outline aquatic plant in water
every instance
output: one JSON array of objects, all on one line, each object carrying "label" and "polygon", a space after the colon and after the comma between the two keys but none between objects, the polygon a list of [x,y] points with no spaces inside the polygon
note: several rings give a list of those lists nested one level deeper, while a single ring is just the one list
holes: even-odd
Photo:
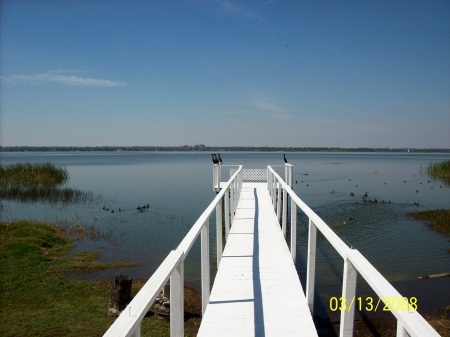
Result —
[{"label": "aquatic plant in water", "polygon": [[66,168],[48,163],[19,163],[5,166],[0,165],[0,199],[17,201],[22,202],[47,202],[52,204],[61,203],[65,204],[79,202],[85,202],[92,201],[94,198],[91,192],[85,192],[71,188],[58,188],[69,180],[69,175]]},{"label": "aquatic plant in water", "polygon": [[65,168],[48,163],[38,163],[34,164],[28,163],[20,163],[4,166],[0,165],[0,188],[17,187],[25,187],[25,188],[42,186],[47,187],[56,187],[68,181],[69,175]]},{"label": "aquatic plant in water", "polygon": [[448,160],[443,162],[437,163],[430,163],[426,168],[425,166],[424,171],[428,174],[433,177],[442,179],[448,183],[450,182],[450,160]]}]

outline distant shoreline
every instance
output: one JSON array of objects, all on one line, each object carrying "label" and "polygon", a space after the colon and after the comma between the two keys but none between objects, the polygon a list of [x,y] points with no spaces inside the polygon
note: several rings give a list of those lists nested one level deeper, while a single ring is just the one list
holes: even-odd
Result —
[{"label": "distant shoreline", "polygon": [[276,147],[262,146],[258,147],[248,146],[207,146],[202,144],[200,145],[161,146],[0,146],[0,152],[83,152],[106,151],[114,152],[127,151],[146,151],[150,152],[165,151],[200,152],[227,152],[231,151],[254,152],[362,152],[385,153],[450,153],[450,149],[432,148],[370,148],[364,147],[352,148],[330,147]]}]

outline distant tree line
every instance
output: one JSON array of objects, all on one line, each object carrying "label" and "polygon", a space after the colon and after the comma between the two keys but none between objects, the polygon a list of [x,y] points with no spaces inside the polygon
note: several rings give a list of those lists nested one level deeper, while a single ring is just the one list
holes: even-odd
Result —
[{"label": "distant tree line", "polygon": [[12,146],[4,147],[0,145],[0,152],[59,152],[64,151],[68,152],[91,151],[182,151],[215,152],[219,151],[223,152],[230,151],[270,152],[359,152],[406,152],[422,153],[426,152],[431,153],[450,153],[450,149],[432,148],[374,148],[362,147],[354,148],[332,147],[271,147],[267,146],[261,147],[245,146],[207,146],[202,144],[200,145],[162,146]]}]

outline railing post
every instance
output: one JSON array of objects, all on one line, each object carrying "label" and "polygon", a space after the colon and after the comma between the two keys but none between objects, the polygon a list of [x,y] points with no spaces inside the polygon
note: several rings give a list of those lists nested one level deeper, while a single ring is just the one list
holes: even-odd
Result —
[{"label": "railing post", "polygon": [[291,245],[290,243],[291,251],[291,255],[294,262],[295,264],[296,258],[296,247],[297,219],[296,214],[297,216],[297,211],[296,207],[297,207],[293,199],[291,197]]},{"label": "railing post", "polygon": [[272,205],[272,206],[275,210],[276,204],[276,178],[272,173],[271,187]]},{"label": "railing post", "polygon": [[312,315],[314,312],[314,301],[315,275],[316,253],[316,248],[317,228],[310,218],[309,221],[308,247],[307,267],[306,294],[307,303]]},{"label": "railing post", "polygon": [[286,184],[288,184],[291,188],[292,186],[292,180],[293,182],[292,176],[293,166],[289,164],[285,164],[285,180]]},{"label": "railing post", "polygon": [[281,219],[281,183],[282,182],[278,181],[277,194],[276,212],[276,214],[279,222]]},{"label": "railing post", "polygon": [[202,299],[202,315],[204,315],[207,306],[209,302],[210,292],[210,273],[209,250],[209,219],[207,219],[204,224],[201,231],[201,277]]},{"label": "railing post", "polygon": [[283,188],[282,197],[282,232],[284,236],[285,237],[286,237],[287,225],[287,192],[285,188]]},{"label": "railing post", "polygon": [[230,216],[231,224],[233,223],[234,215],[234,183],[233,181],[230,185]]},{"label": "railing post", "polygon": [[347,257],[344,262],[343,282],[342,299],[341,306],[340,333],[340,337],[353,337],[354,318],[354,314],[356,303],[354,303],[356,294],[357,274],[358,274],[356,269]]},{"label": "railing post", "polygon": [[229,195],[229,189],[227,189],[224,194],[224,198],[225,214],[225,239],[227,240],[229,234],[230,228],[230,217],[229,202],[230,204]]},{"label": "railing post", "polygon": [[216,208],[216,231],[217,251],[217,268],[219,268],[220,263],[222,255],[223,248],[222,227],[222,202],[221,200],[217,203]]},{"label": "railing post", "polygon": [[219,167],[219,165],[214,165],[213,168],[213,190],[216,192],[220,191],[220,185],[219,187],[220,182]]},{"label": "railing post", "polygon": [[141,327],[139,324],[133,333],[133,337],[140,337],[141,335],[141,331],[140,327]]},{"label": "railing post", "polygon": [[399,320],[397,320],[397,324],[396,337],[410,337],[410,336],[403,326]]},{"label": "railing post", "polygon": [[170,336],[184,336],[184,258],[178,265],[173,272],[170,278]]}]

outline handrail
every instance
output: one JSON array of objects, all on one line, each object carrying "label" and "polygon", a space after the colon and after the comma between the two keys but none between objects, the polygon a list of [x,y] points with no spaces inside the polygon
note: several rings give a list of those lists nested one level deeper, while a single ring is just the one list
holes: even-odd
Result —
[{"label": "handrail", "polygon": [[[209,218],[215,209],[216,212],[217,269],[222,255],[222,215],[224,211],[225,223],[225,232],[229,233],[229,227],[236,209],[242,185],[242,164],[224,185],[221,190],[191,228],[176,249],[171,251],[167,257],[134,298],[105,333],[103,337],[126,337],[131,336],[140,337],[140,323],[160,292],[170,277],[170,326],[171,336],[184,336],[184,261],[198,236],[201,232],[201,269],[202,291],[202,312],[203,314],[209,301],[210,289],[209,236]],[[222,200],[225,207],[222,211]]]},{"label": "handrail", "polygon": [[201,228],[214,210],[217,205],[238,175],[242,169],[242,165],[240,165],[237,171],[233,174],[225,185],[226,186],[221,187],[221,190],[216,196],[210,204],[198,219],[186,235],[177,248],[177,250],[181,250],[187,255],[189,251],[196,239],[200,232]]},{"label": "handrail", "polygon": [[[341,310],[340,336],[353,336],[354,312],[356,305],[348,306],[355,297],[356,289],[357,273],[359,272],[369,285],[376,293],[381,301],[385,304],[397,319],[397,336],[440,336],[431,326],[417,311],[417,307],[411,307],[408,302],[377,270],[360,252],[352,247],[348,247],[330,227],[296,195],[292,189],[275,171],[272,167],[268,166],[269,174],[267,186],[273,202],[273,206],[277,211],[278,218],[283,217],[283,227],[287,216],[287,200],[286,193],[291,199],[291,238],[296,235],[296,207],[298,206],[309,219],[309,229],[306,296],[308,305],[313,314],[314,293],[315,263],[316,229],[318,229],[341,256],[344,260],[343,290],[342,298],[347,299],[347,310]],[[291,253],[294,261],[296,246],[291,240]],[[394,298],[401,302],[401,310],[394,306]],[[282,215],[280,206],[281,198],[281,188],[283,192],[283,208]],[[406,307],[404,311],[403,302],[404,298],[406,301]],[[282,233],[286,233],[284,228]]]}]

